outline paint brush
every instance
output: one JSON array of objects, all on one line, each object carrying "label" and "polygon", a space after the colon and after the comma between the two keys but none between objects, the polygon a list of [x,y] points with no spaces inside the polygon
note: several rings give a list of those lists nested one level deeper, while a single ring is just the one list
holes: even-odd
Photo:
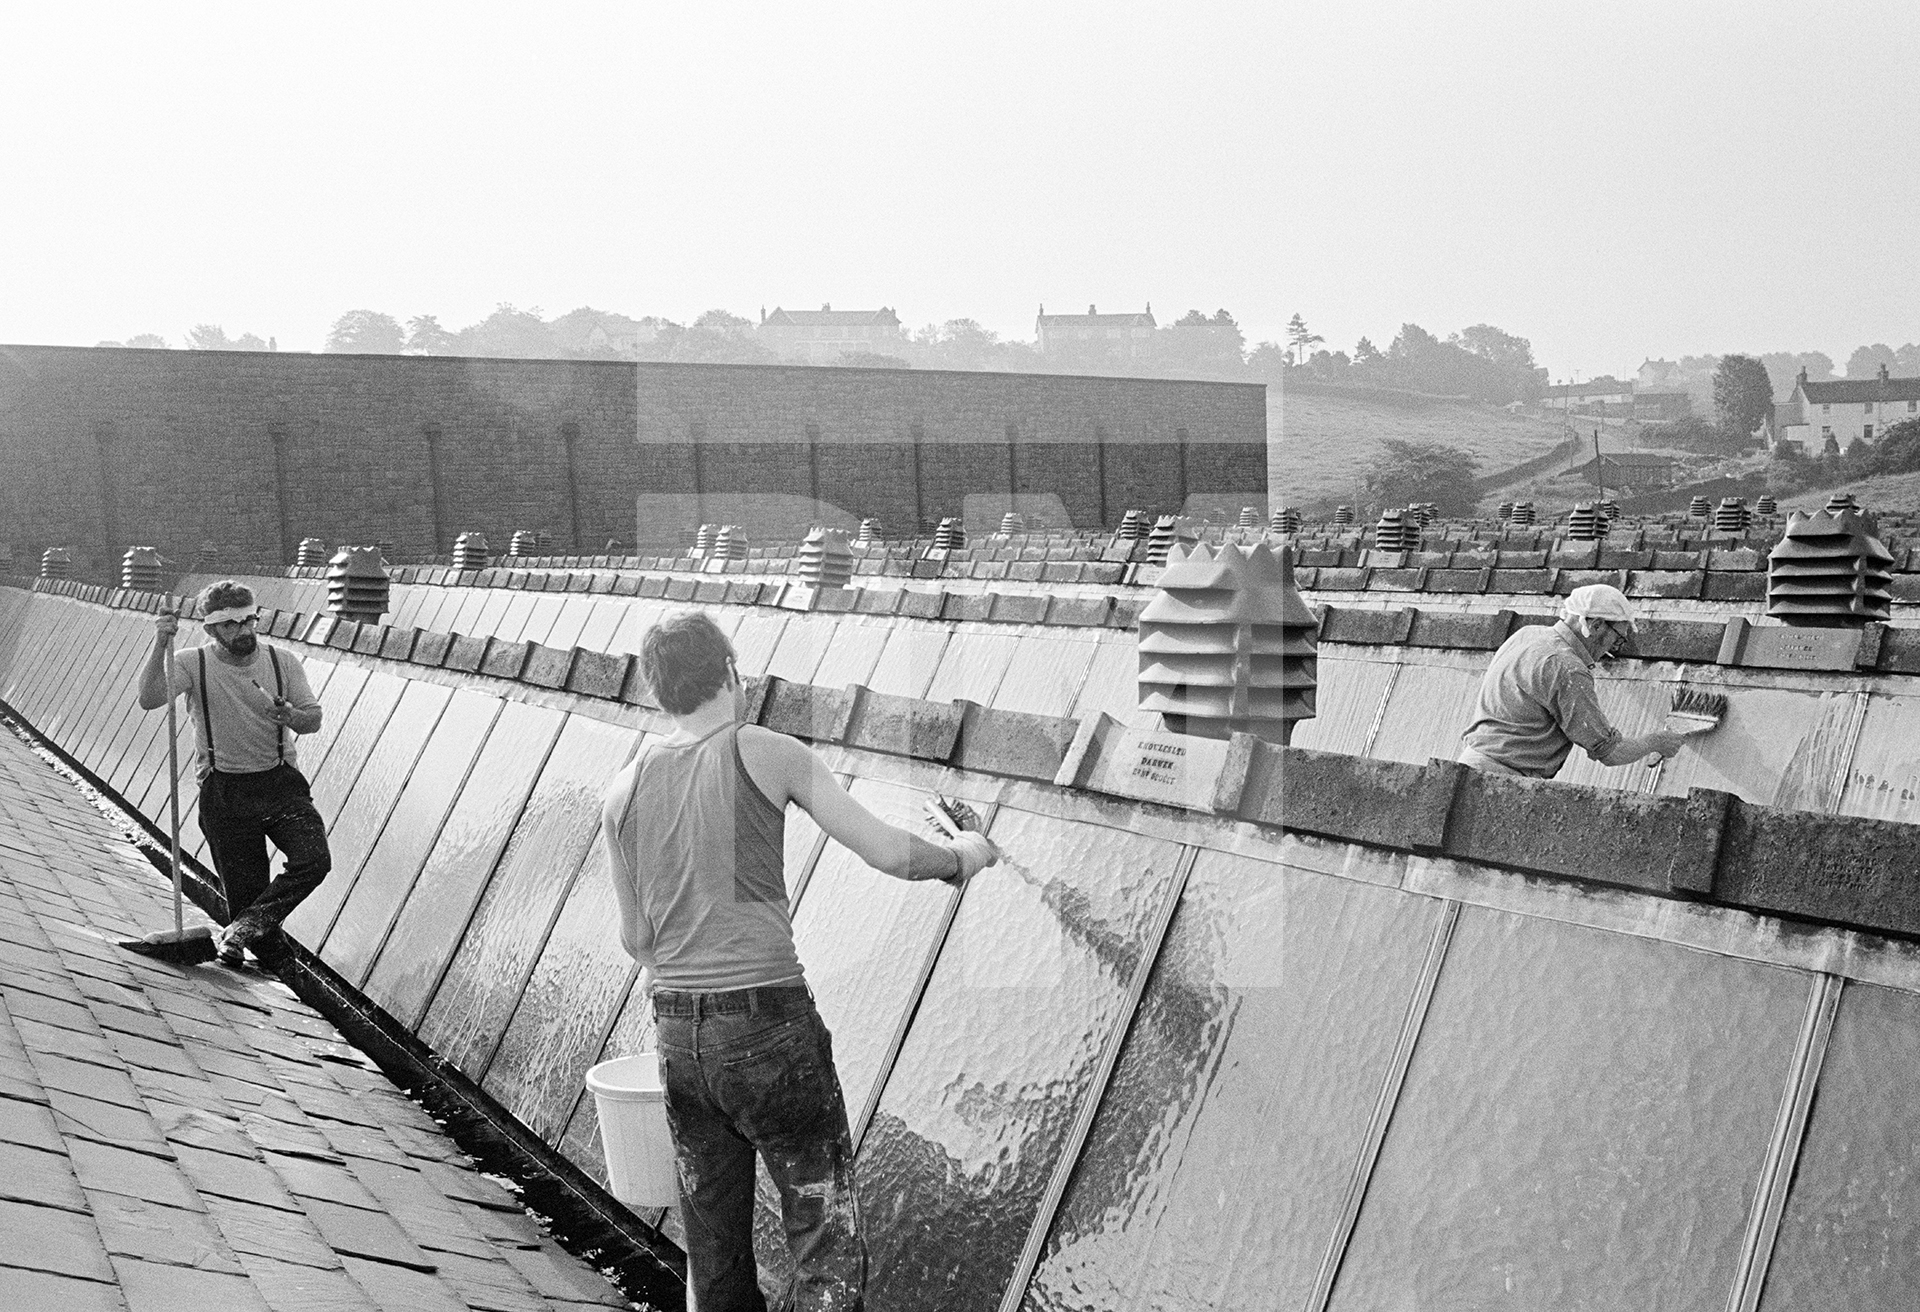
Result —
[{"label": "paint brush", "polygon": [[1704,733],[1717,728],[1728,707],[1728,700],[1725,694],[1684,687],[1675,687],[1670,694],[1670,706],[1666,727],[1669,732],[1688,735]]}]

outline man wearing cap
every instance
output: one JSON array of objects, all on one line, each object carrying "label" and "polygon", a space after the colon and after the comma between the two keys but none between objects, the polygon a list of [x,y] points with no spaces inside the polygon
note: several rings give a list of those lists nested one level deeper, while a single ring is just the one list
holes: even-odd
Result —
[{"label": "man wearing cap", "polygon": [[[200,595],[208,643],[181,652],[168,675],[167,653],[179,623],[172,613],[155,615],[156,640],[138,689],[138,705],[144,710],[160,709],[170,697],[185,694],[194,729],[200,804],[199,822],[228,903],[230,921],[215,943],[221,962],[238,967],[246,950],[272,965],[284,949],[279,924],[327,876],[331,863],[324,822],[314,808],[306,779],[297,768],[295,737],[319,729],[323,711],[295,657],[258,640],[255,631],[258,609],[251,589],[229,579],[211,585]],[[269,838],[286,858],[282,873],[270,879]]]},{"label": "man wearing cap", "polygon": [[1551,626],[1531,625],[1516,631],[1497,651],[1483,679],[1458,759],[1469,766],[1495,773],[1546,779],[1555,776],[1576,744],[1600,764],[1618,768],[1652,756],[1671,757],[1685,738],[1659,729],[1637,737],[1625,736],[1611,724],[1599,705],[1591,671],[1596,662],[1610,657],[1628,633],[1639,628],[1638,612],[1618,589],[1597,583],[1575,589],[1563,604],[1561,620]]}]

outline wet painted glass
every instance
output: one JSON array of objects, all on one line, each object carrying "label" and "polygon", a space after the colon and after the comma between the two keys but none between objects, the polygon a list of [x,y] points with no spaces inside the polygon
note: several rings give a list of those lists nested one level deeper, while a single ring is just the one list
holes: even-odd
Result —
[{"label": "wet painted glass", "polygon": [[1775,1243],[1760,1312],[1912,1312],[1920,1286],[1920,1130],[1912,1074],[1920,1062],[1920,997],[1908,992],[1851,982],[1844,987],[1817,1085],[1817,1093]]},{"label": "wet painted glass", "polygon": [[797,614],[788,620],[766,668],[766,674],[791,682],[813,684],[815,671],[820,667],[822,658],[833,649],[837,620],[831,615]]},{"label": "wet painted glass", "polygon": [[1840,814],[1920,823],[1920,697],[1891,696],[1876,689],[1867,704],[1858,742],[1854,749],[1838,808]]},{"label": "wet painted glass", "polygon": [[750,677],[764,673],[788,620],[788,615],[777,611],[764,611],[756,609],[742,614],[737,627],[729,635],[735,650],[738,667],[743,676]]},{"label": "wet painted glass", "polygon": [[1088,636],[1056,637],[1039,632],[1019,635],[1012,655],[993,695],[992,705],[997,709],[1028,714],[1067,717],[1084,682],[1097,648],[1095,642]]},{"label": "wet painted glass", "polygon": [[422,1040],[476,1080],[483,1074],[557,914],[599,832],[599,815],[606,788],[639,743],[638,732],[579,716],[569,718],[545,766],[444,979],[439,984],[419,1031]]},{"label": "wet painted glass", "polygon": [[893,629],[889,621],[867,617],[841,617],[835,629],[830,647],[824,651],[812,675],[812,682],[820,686],[839,689],[854,684],[867,684]]},{"label": "wet painted glass", "polygon": [[[525,595],[496,589],[486,589],[477,614],[469,617],[464,604],[456,616],[457,620],[470,626],[456,631],[468,635],[489,636],[498,631],[510,611],[516,598]],[[442,627],[441,631],[449,631]]]},{"label": "wet painted glass", "polygon": [[385,726],[374,741],[363,766],[337,814],[330,819],[328,837],[333,869],[326,879],[285,921],[285,931],[310,948],[319,951],[347,894],[356,883],[368,855],[384,831],[397,801],[452,695],[454,689],[440,684],[408,682]]},{"label": "wet painted glass", "polygon": [[455,952],[564,721],[564,712],[523,703],[506,701],[421,870],[408,893],[367,977],[359,982],[370,998],[411,1029],[418,1026],[432,992]]},{"label": "wet painted glass", "polygon": [[525,592],[515,591],[506,595],[504,606],[498,615],[492,619],[492,627],[485,632],[484,636],[496,636],[509,641],[519,639],[535,609],[540,597]]},{"label": "wet painted glass", "polygon": [[589,650],[603,652],[613,650],[609,644],[624,615],[624,608],[621,603],[603,599],[597,599],[592,602],[589,615],[582,629],[574,640],[573,645]]},{"label": "wet painted glass", "polygon": [[874,667],[868,686],[874,691],[897,696],[925,697],[948,641],[948,633],[944,628],[910,624],[903,624],[893,630]]},{"label": "wet painted glass", "polygon": [[340,899],[340,910],[321,947],[321,958],[347,980],[361,981],[415,880],[503,702],[491,695],[470,689],[454,691],[417,760],[387,820],[359,872]]},{"label": "wet painted glass", "polygon": [[878,1310],[997,1307],[1082,1100],[1104,1045],[1122,1016],[1130,979],[1143,958],[1145,933],[1177,870],[1179,845],[1147,836],[1003,809],[989,831],[1008,858],[975,878],[967,890],[860,1151],[860,1190],[872,1255],[870,1306]]},{"label": "wet painted glass", "polygon": [[1138,706],[1137,682],[1138,662],[1134,635],[1129,632],[1116,635],[1103,634],[1096,642],[1094,653],[1080,689],[1074,698],[1069,715],[1082,719],[1101,712],[1120,722],[1130,722]]},{"label": "wet painted glass", "polygon": [[1451,760],[1458,755],[1461,736],[1469,722],[1490,653],[1469,653],[1464,656],[1440,652],[1436,661],[1403,666],[1388,695],[1386,709],[1369,755],[1374,758],[1423,764],[1435,757]]},{"label": "wet painted glass", "polygon": [[1470,906],[1463,909],[1329,1305],[1334,1312],[1407,1307],[1630,1310],[1724,1306],[1810,991],[1809,975],[1652,940]]},{"label": "wet painted glass", "polygon": [[[315,807],[331,831],[361,771],[380,742],[393,711],[409,687],[440,686],[414,683],[401,677],[370,670],[362,686],[355,691],[352,678],[335,677],[329,698],[337,691],[341,700],[351,704],[324,746],[324,752],[305,773],[310,780]],[[322,723],[332,717],[332,706],[327,706]]]},{"label": "wet painted glass", "polygon": [[1038,1312],[1139,1312],[1162,1308],[1303,1307],[1314,1284],[1433,935],[1442,904],[1391,889],[1297,871],[1249,858],[1204,851],[1198,858],[1022,1305]]},{"label": "wet painted glass", "polygon": [[1318,659],[1315,717],[1295,723],[1290,740],[1294,746],[1349,755],[1364,755],[1368,735],[1390,681],[1397,681],[1399,666],[1388,662],[1330,657],[1324,648]]},{"label": "wet painted glass", "polygon": [[627,654],[638,654],[644,634],[654,621],[667,610],[666,604],[658,600],[633,598],[625,601],[619,623],[610,639],[607,650]]},{"label": "wet painted glass", "polygon": [[959,627],[951,635],[924,696],[929,700],[942,702],[965,699],[986,705],[994,705],[994,695],[1014,654],[1017,640],[1013,634]]},{"label": "wet painted glass", "polygon": [[570,650],[579,643],[579,636],[590,618],[595,604],[592,598],[584,595],[573,595],[565,598],[550,631],[541,641],[547,646]]},{"label": "wet painted glass", "polygon": [[561,594],[537,596],[531,611],[521,632],[515,636],[522,641],[546,644],[565,608],[576,599]]}]

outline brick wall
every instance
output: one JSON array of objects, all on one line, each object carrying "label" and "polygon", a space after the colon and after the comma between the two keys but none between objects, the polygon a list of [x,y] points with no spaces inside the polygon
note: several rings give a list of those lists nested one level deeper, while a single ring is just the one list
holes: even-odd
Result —
[{"label": "brick wall", "polygon": [[1190,492],[1263,499],[1267,456],[1263,388],[1235,384],[936,371],[168,351],[0,346],[0,532],[24,567],[47,545],[73,545],[83,572],[101,575],[130,544],[152,544],[184,567],[209,540],[223,559],[284,563],[303,536],[337,543],[391,540],[402,558],[446,552],[460,531],[482,530],[499,551],[516,528],[551,532],[559,550],[595,551],[611,539],[641,539],[667,541],[699,520],[738,517],[775,504],[793,524],[748,526],[760,538],[818,518],[877,516],[891,533],[961,512],[967,493],[1056,493],[1079,525],[1114,522],[1129,507],[1170,514]]}]

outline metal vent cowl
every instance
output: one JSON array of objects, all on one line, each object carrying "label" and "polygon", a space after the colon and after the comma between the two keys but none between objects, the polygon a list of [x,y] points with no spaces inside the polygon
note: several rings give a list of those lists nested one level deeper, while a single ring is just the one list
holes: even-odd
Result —
[{"label": "metal vent cowl", "polygon": [[[490,563],[490,546],[484,534],[477,532],[468,532],[460,535],[456,540],[453,555],[453,567],[461,571],[474,571],[486,569]],[[339,560],[337,554],[330,564]]]},{"label": "metal vent cowl", "polygon": [[355,619],[376,621],[389,610],[389,581],[378,546],[341,547],[329,562],[327,575],[328,611],[332,614]]},{"label": "metal vent cowl", "polygon": [[1868,521],[1856,509],[1837,512],[1791,513],[1782,540],[1769,552],[1767,576],[1767,614],[1794,626],[1858,626],[1891,619],[1893,557],[1872,534]]},{"label": "metal vent cowl", "polygon": [[1220,739],[1239,731],[1284,744],[1294,722],[1315,715],[1317,621],[1294,587],[1288,558],[1260,542],[1248,547],[1226,544],[1214,551],[1204,544],[1174,553],[1160,579],[1160,591],[1139,615],[1139,696],[1141,709],[1162,714],[1170,731]]},{"label": "metal vent cowl", "polygon": [[801,545],[797,559],[796,572],[803,581],[817,588],[839,588],[847,586],[851,579],[854,566],[853,554],[845,536],[837,531],[816,527],[808,535]]}]

